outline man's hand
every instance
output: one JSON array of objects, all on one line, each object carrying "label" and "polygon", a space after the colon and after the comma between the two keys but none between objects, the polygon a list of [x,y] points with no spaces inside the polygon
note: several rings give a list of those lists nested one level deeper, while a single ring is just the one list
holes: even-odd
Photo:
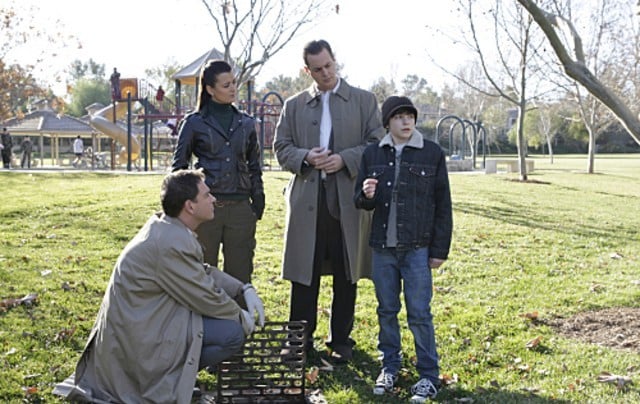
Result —
[{"label": "man's hand", "polygon": [[312,167],[318,168],[317,166],[324,163],[330,154],[330,150],[326,149],[322,147],[315,147],[310,149],[305,158],[305,159]]},{"label": "man's hand", "polygon": [[245,336],[248,336],[254,332],[255,328],[255,321],[253,317],[249,312],[245,310],[241,310],[241,325],[242,325]]},{"label": "man's hand", "polygon": [[264,327],[264,323],[265,319],[263,302],[262,301],[257,294],[256,290],[249,284],[246,284],[243,288],[244,299],[246,303],[249,314],[253,317],[257,311],[258,315],[258,319],[260,327]]},{"label": "man's hand", "polygon": [[321,170],[328,174],[334,173],[342,169],[345,165],[342,157],[338,154],[332,154],[331,150],[321,147],[313,147],[307,154],[305,160],[316,169]]},{"label": "man's hand", "polygon": [[337,172],[342,169],[345,165],[342,157],[338,154],[331,154],[320,164],[316,165],[316,169],[324,170],[327,174],[331,174]]}]

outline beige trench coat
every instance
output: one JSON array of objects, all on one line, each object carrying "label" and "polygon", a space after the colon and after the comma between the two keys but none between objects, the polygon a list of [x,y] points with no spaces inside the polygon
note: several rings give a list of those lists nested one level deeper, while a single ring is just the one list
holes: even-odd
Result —
[{"label": "beige trench coat", "polygon": [[[197,374],[203,335],[202,315],[223,319],[241,320],[241,309],[230,296],[237,296],[241,293],[242,283],[215,268],[203,264],[202,250],[194,233],[177,219],[166,216],[160,217],[153,215],[120,255],[109,283],[95,323],[84,351],[76,367],[75,380],[67,386],[66,398],[79,401],[137,403],[190,403]],[[64,386],[58,386],[58,391],[64,391]]]},{"label": "beige trench coat", "polygon": [[[322,109],[320,94],[315,85],[286,100],[276,128],[274,151],[280,166],[293,174],[285,191],[287,207],[282,274],[283,278],[310,286],[312,277],[317,215],[317,205],[320,177],[320,172],[303,164],[304,158],[311,148],[319,146],[320,124]],[[370,276],[370,266],[371,252],[367,242],[369,233],[371,212],[356,209],[353,200],[355,183],[363,150],[368,143],[377,142],[384,135],[377,101],[372,93],[350,85],[342,78],[339,87],[329,98],[333,135],[333,153],[339,153],[346,167],[337,173],[337,183],[343,239],[345,243],[351,280],[355,283],[361,278]],[[323,273],[328,273],[328,261]]]}]

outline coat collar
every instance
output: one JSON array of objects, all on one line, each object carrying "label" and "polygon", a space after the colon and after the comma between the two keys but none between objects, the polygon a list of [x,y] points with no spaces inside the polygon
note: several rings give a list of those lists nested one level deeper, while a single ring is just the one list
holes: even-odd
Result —
[{"label": "coat collar", "polygon": [[[416,129],[414,129],[408,141],[405,145],[418,149],[422,149],[424,144],[423,139],[423,135]],[[379,147],[389,146],[390,147],[394,147],[394,143],[390,133],[387,133],[379,143]]]},{"label": "coat collar", "polygon": [[[322,91],[318,90],[317,85],[314,83],[304,91],[305,101],[306,104],[317,102],[319,106],[321,103],[321,99]],[[343,78],[339,78],[336,87],[332,92],[340,97],[346,101],[349,99],[351,91],[351,86]]]}]

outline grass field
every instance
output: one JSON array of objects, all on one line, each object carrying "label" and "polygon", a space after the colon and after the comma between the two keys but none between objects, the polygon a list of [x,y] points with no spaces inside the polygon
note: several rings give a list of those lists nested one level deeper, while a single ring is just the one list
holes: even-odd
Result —
[{"label": "grass field", "polygon": [[[438,402],[511,403],[640,403],[640,351],[614,349],[563,337],[550,326],[551,321],[596,309],[640,306],[640,155],[596,156],[596,174],[587,175],[585,156],[556,156],[552,165],[547,158],[532,156],[536,165],[528,183],[517,182],[517,174],[450,174],[454,213],[454,237],[449,261],[435,273],[433,309],[442,374],[448,384],[438,396]],[[0,302],[0,401],[10,403],[34,402],[59,403],[51,393],[53,385],[71,374],[93,323],[114,263],[122,248],[159,206],[160,174],[120,175],[75,172],[27,173],[1,171],[0,176]],[[354,337],[357,343],[354,363],[330,372],[321,371],[316,382],[307,388],[320,390],[329,403],[407,402],[406,388],[415,382],[414,351],[404,312],[401,316],[405,365],[398,383],[401,388],[397,395],[373,396],[370,389],[378,372],[376,303],[371,281],[363,280],[359,285]],[[254,282],[265,303],[268,320],[287,320],[289,284],[279,278],[285,210],[282,192],[290,175],[276,170],[265,173],[267,209],[258,229]],[[321,350],[330,308],[330,283],[325,278],[321,294],[316,347]],[[597,380],[602,371],[629,377],[635,383],[621,388]],[[38,295],[34,304],[8,305],[9,299],[21,298],[30,294]],[[640,340],[640,329],[631,329],[627,331]],[[211,376],[201,375],[203,383],[213,383]]]}]

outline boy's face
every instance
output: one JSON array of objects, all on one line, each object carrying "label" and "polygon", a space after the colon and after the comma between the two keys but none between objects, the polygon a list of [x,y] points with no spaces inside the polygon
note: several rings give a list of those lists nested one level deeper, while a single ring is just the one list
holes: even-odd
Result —
[{"label": "boy's face", "polygon": [[409,139],[415,127],[415,116],[412,112],[405,110],[400,110],[392,116],[389,121],[389,131],[395,143],[406,143]]}]

